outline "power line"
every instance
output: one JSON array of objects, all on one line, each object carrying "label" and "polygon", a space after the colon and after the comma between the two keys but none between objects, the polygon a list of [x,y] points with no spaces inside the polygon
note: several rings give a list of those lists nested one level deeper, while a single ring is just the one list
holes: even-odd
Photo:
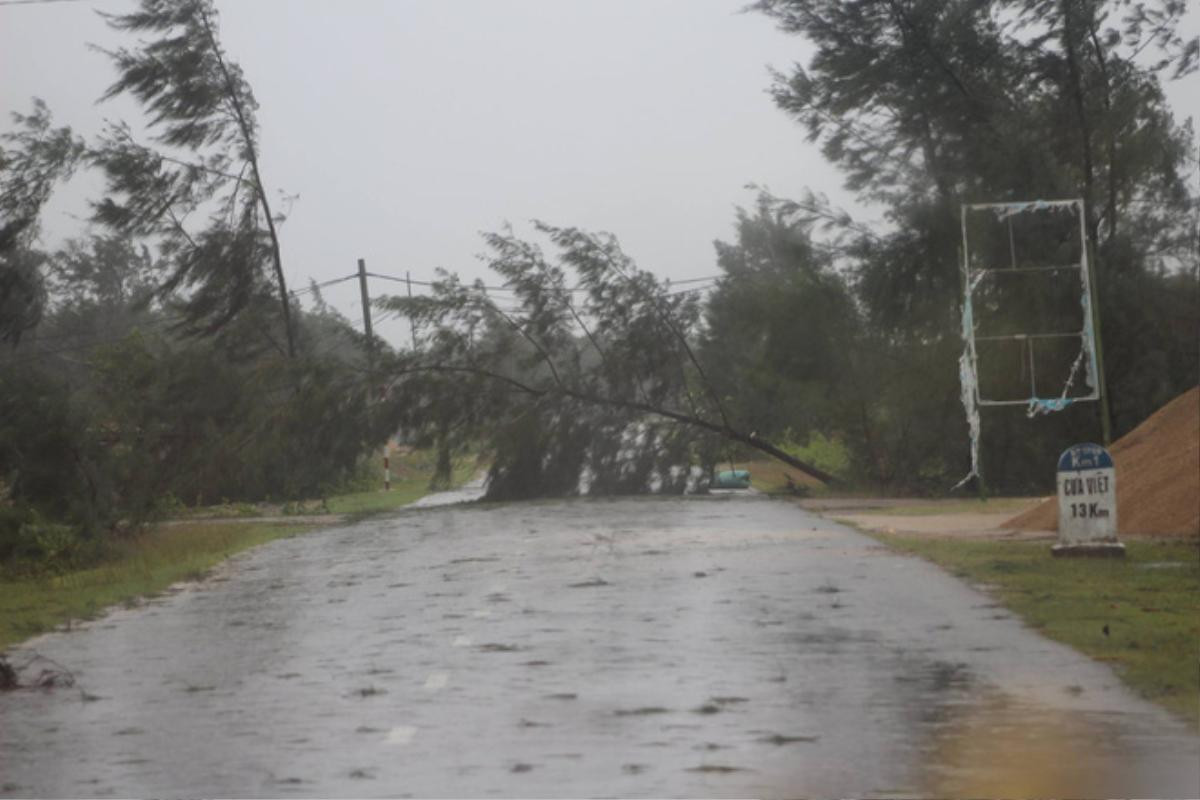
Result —
[{"label": "power line", "polygon": [[[367,276],[389,281],[427,287],[432,287],[437,284],[434,282],[395,276],[371,272],[366,272]],[[483,286],[482,288],[487,291],[494,291],[511,292],[515,291],[513,288],[504,286]]]},{"label": "power line", "polygon": [[698,287],[680,290],[672,292],[668,292],[666,296],[675,296],[696,293],[707,291],[716,287],[708,286],[704,286],[702,287]]},{"label": "power line", "polygon": [[715,281],[720,279],[725,276],[718,275],[714,276],[711,276],[679,280],[675,281],[668,279],[667,282],[672,285],[679,285],[704,282]]},{"label": "power line", "polygon": [[[134,325],[125,334],[49,350],[42,350],[7,359],[0,359],[0,364],[16,365],[52,356],[93,349],[125,340],[130,334],[140,330],[154,330],[178,324],[178,320],[157,320]],[[290,296],[295,296],[358,278],[356,273],[288,292]],[[40,341],[95,335],[91,332],[59,334],[33,338],[31,342],[34,346]],[[0,0],[0,5],[42,2],[71,2],[79,0]],[[689,284],[717,280],[722,276],[710,276],[676,281],[671,284]],[[705,286],[670,292],[666,296],[673,296],[706,291],[713,287]],[[410,279],[369,272],[368,276],[396,282],[407,283]],[[519,307],[497,307],[502,313],[515,314],[525,310]],[[435,286],[433,282],[412,279],[411,283],[419,286],[430,287]],[[510,287],[485,287],[486,291],[516,291]],[[385,312],[381,320],[402,316],[400,312]],[[587,291],[581,287],[575,287],[570,291]]]},{"label": "power line", "polygon": [[0,0],[0,6],[33,5],[40,4],[75,2],[93,2],[96,0]]},{"label": "power line", "polygon": [[334,279],[302,288],[289,291],[288,295],[295,296],[337,284],[357,278],[357,273]]},{"label": "power line", "polygon": [[[366,272],[368,276],[383,280],[426,287],[433,287],[435,282],[421,280],[413,278],[395,276],[373,272]],[[716,281],[725,276],[717,275],[684,279],[675,281],[669,279],[665,282],[671,286]],[[503,292],[512,293],[518,291],[510,286],[493,286],[483,285],[483,290],[491,292]],[[577,285],[566,290],[572,292],[588,292],[591,288],[581,285]],[[472,285],[467,288],[474,288]]]}]

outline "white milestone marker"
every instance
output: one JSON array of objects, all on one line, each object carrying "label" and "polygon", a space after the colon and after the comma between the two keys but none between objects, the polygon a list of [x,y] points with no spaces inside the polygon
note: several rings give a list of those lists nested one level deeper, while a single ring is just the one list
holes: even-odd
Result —
[{"label": "white milestone marker", "polygon": [[1124,545],[1117,540],[1117,519],[1116,478],[1114,464],[1107,449],[1094,444],[1078,444],[1064,451],[1059,460],[1057,475],[1059,519],[1058,523],[1059,541],[1052,549],[1053,555],[1124,556]]}]

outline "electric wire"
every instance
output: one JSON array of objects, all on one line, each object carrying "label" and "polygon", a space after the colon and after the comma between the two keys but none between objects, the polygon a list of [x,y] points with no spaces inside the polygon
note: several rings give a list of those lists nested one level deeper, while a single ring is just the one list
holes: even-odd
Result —
[{"label": "electric wire", "polygon": [[[111,336],[71,345],[49,349],[43,349],[0,359],[0,365],[17,365],[65,354],[85,351],[117,343],[140,330],[157,331],[178,324],[177,320],[164,319],[135,325],[119,336]],[[289,296],[296,297],[320,289],[346,282],[359,277],[356,272],[288,292]],[[407,283],[422,287],[434,287],[434,282],[367,271],[366,276],[389,281]],[[37,342],[94,336],[94,332],[55,334],[29,339],[30,346],[36,346]],[[707,276],[674,281],[668,281],[669,285],[682,285],[720,280],[721,276]],[[665,296],[675,296],[706,291],[715,287],[703,286],[669,292]],[[404,316],[401,311],[387,310],[379,317],[378,322],[390,321]],[[505,314],[518,314],[525,310],[521,307],[496,304],[496,308]],[[511,287],[484,286],[485,291],[515,292]],[[38,0],[42,2],[64,2],[68,0]],[[588,291],[581,287],[573,287],[571,291]],[[0,0],[0,5],[5,5],[4,0]]]},{"label": "electric wire", "polygon": [[[423,287],[435,287],[436,282],[369,271],[366,276],[383,280]],[[673,286],[715,281],[725,277],[720,275],[689,278],[675,281],[667,279],[666,283]],[[483,285],[483,290],[490,292],[503,292],[512,293],[518,290],[510,286],[497,286]],[[591,291],[587,286],[577,285],[567,290],[571,292],[586,292]]]},{"label": "electric wire", "polygon": [[292,290],[287,293],[291,296],[297,296],[309,292],[348,281],[359,277],[357,272],[349,275],[319,283],[298,289]]},{"label": "electric wire", "polygon": [[80,2],[94,2],[97,0],[0,0],[0,6],[8,6],[31,5],[57,3]]}]

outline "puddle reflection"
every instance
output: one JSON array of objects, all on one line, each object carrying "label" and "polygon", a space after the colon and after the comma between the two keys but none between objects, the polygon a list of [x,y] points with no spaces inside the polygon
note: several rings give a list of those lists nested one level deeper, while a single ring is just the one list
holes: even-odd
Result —
[{"label": "puddle reflection", "polygon": [[[1122,729],[1120,716],[1031,706],[1003,697],[991,697],[980,701],[952,706],[941,722],[928,728],[921,793],[947,797],[1097,797],[1130,796],[1145,792],[1145,786],[1155,785],[1157,796],[1196,796],[1200,789],[1200,753],[1180,752],[1171,757],[1172,742],[1154,737],[1133,739]],[[1162,747],[1169,752],[1157,752],[1152,774],[1145,774],[1143,751]]]}]

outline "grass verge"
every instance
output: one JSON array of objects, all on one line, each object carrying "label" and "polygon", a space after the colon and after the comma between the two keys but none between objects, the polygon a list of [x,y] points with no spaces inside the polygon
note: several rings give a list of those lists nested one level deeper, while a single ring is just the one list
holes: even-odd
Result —
[{"label": "grass verge", "polygon": [[[232,555],[271,541],[313,529],[317,524],[305,522],[305,513],[334,513],[359,518],[395,510],[426,495],[434,464],[425,452],[399,460],[390,492],[380,489],[356,492],[330,497],[324,507],[310,503],[285,523],[254,519],[268,511],[252,504],[227,505],[190,510],[184,513],[241,517],[235,521],[192,518],[146,530],[131,538],[111,543],[100,563],[84,568],[29,577],[0,575],[0,650],[74,620],[94,618],[106,608],[162,592],[176,581],[201,579],[208,571]],[[456,459],[453,483],[458,486],[472,478],[479,467],[474,457]]]},{"label": "grass verge", "polygon": [[[751,473],[752,487],[767,494],[793,495],[790,485],[795,484],[806,495],[823,495],[830,491],[821,482],[794,468],[773,459],[761,459],[757,460],[734,462],[734,468],[747,470]],[[728,463],[717,464],[718,471],[731,468]]]},{"label": "grass verge", "polygon": [[[329,498],[327,503],[328,513],[345,514],[360,517],[396,510],[419,499],[429,493],[429,482],[433,471],[432,464],[410,463],[402,464],[391,482],[391,488],[388,492],[380,489],[345,494]],[[478,463],[474,455],[455,459],[453,463],[452,486],[459,486],[471,480],[479,469]]]},{"label": "grass verge", "polygon": [[1125,560],[1051,558],[1047,542],[960,540],[871,533],[897,550],[926,558],[961,578],[979,584],[1036,630],[1095,659],[1109,663],[1134,691],[1185,718],[1193,727],[1200,728],[1200,679],[1197,668],[1200,653],[1200,551],[1195,543],[1128,540]]},{"label": "grass verge", "polygon": [[895,516],[930,516],[969,513],[1001,513],[1014,515],[1031,507],[1043,499],[1034,497],[997,497],[984,500],[975,499],[947,500],[934,503],[930,502],[907,504],[881,509],[863,510],[863,514],[883,514]]},{"label": "grass verge", "polygon": [[272,540],[297,534],[312,527],[301,524],[246,523],[242,524],[191,522],[157,528],[113,545],[109,557],[96,566],[62,574],[0,581],[0,650],[27,638],[51,630],[71,620],[93,618],[108,607],[160,592],[178,581],[201,578],[216,565],[232,555]]}]

